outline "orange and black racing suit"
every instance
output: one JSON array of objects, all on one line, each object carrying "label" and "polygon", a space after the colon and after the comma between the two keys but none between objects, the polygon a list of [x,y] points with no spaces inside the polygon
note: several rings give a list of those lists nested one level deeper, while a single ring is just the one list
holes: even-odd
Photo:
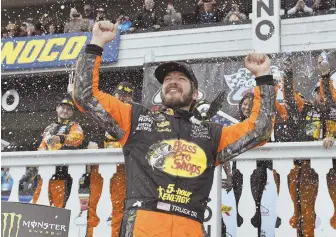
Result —
[{"label": "orange and black racing suit", "polygon": [[329,104],[330,105],[334,105],[336,102],[336,88],[334,88],[333,84],[333,80],[331,79],[331,75],[336,74],[336,70],[333,70],[330,74],[320,80],[320,93],[325,100],[325,102]]},{"label": "orange and black racing suit", "polygon": [[[47,127],[44,131],[42,141],[38,149],[40,150],[44,149],[51,150],[68,150],[77,149],[82,143],[84,136],[83,131],[79,124],[75,122],[65,120],[61,123],[53,123]],[[49,197],[50,205],[55,207],[64,208],[69,197],[71,189],[72,183],[72,179],[68,171],[68,166],[57,166],[55,175],[53,175],[49,182]],[[48,145],[48,139],[54,135],[60,136],[61,143],[56,144]]]},{"label": "orange and black racing suit", "polygon": [[229,127],[223,127],[217,124],[198,124],[190,121],[192,114],[186,110],[163,108],[158,111],[153,112],[138,104],[127,105],[121,102],[114,97],[99,90],[99,70],[103,48],[95,45],[88,45],[77,63],[73,94],[73,98],[77,107],[96,121],[110,134],[122,144],[125,157],[126,177],[127,186],[124,216],[119,236],[147,237],[162,236],[186,237],[184,236],[200,237],[205,235],[203,224],[204,214],[212,184],[217,154],[221,152],[221,163],[230,159],[268,140],[271,133],[275,110],[275,96],[274,85],[272,76],[264,76],[256,79],[257,83],[252,113],[249,119]]},{"label": "orange and black racing suit", "polygon": [[[324,86],[320,88],[325,93],[324,97],[330,102],[316,105],[306,101],[297,94],[294,89],[292,76],[288,77],[289,82],[284,89],[284,95],[288,102],[291,113],[295,118],[299,122],[295,124],[296,129],[293,129],[294,132],[290,135],[297,141],[317,141],[329,136],[334,136],[336,129],[336,112],[335,107],[331,106],[330,101],[332,97],[332,88],[329,84],[330,80],[330,75],[327,75],[322,78]],[[297,228],[298,236],[306,236],[313,237],[314,235],[315,223],[316,216],[315,211],[315,203],[317,195],[319,178],[316,172],[310,167],[310,160],[294,160],[294,167],[288,176],[289,189],[294,206],[294,215],[291,219],[290,222],[293,228]]]},{"label": "orange and black racing suit", "polygon": [[[336,229],[336,157],[333,157],[333,167],[329,172],[327,175],[327,181],[329,193],[334,205],[334,214],[332,218],[330,219],[330,223],[333,228]],[[325,103],[331,107],[332,108],[336,106],[336,88],[333,87],[333,82],[331,78],[327,79],[328,78],[322,78],[320,81],[320,91],[322,96],[325,100]],[[336,138],[336,124],[335,122],[332,127],[332,123],[328,125],[329,129],[329,134],[328,132],[327,136]],[[336,74],[336,69],[329,74],[331,75]]]}]

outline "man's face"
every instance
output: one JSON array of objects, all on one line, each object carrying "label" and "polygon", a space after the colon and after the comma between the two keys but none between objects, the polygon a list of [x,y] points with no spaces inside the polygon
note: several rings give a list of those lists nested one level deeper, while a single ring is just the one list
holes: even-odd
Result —
[{"label": "man's face", "polygon": [[105,16],[105,12],[102,10],[98,10],[97,13],[97,17],[101,19],[103,19]]},{"label": "man's face", "polygon": [[50,25],[49,28],[49,32],[50,34],[54,34],[56,30],[54,25]]},{"label": "man's face", "polygon": [[318,88],[314,93],[314,102],[317,104],[321,104],[323,102],[322,97]]},{"label": "man's face", "polygon": [[89,5],[85,5],[84,8],[84,16],[88,17],[91,16],[92,12],[91,6]]},{"label": "man's face", "polygon": [[16,29],[12,29],[8,30],[8,37],[14,37],[16,34]]},{"label": "man's face", "polygon": [[302,9],[303,11],[303,9],[305,5],[305,4],[304,0],[299,0],[298,3],[298,4],[301,10]]},{"label": "man's face", "polygon": [[145,6],[146,10],[150,10],[154,8],[154,0],[145,0]]},{"label": "man's face", "polygon": [[213,3],[209,2],[205,3],[204,2],[204,7],[203,7],[205,12],[212,12],[213,10]]},{"label": "man's face", "polygon": [[64,119],[70,119],[73,115],[73,109],[71,105],[66,104],[62,104],[58,106],[56,110],[59,118]]},{"label": "man's face", "polygon": [[249,117],[251,112],[252,106],[252,102],[251,98],[246,98],[243,102],[240,109],[241,109],[242,114],[246,117]]},{"label": "man's face", "polygon": [[196,100],[198,95],[198,91],[192,88],[191,82],[187,76],[183,73],[179,72],[169,72],[165,77],[163,82],[161,94],[162,104],[168,107],[175,107],[180,108],[190,106],[193,100]]},{"label": "man's face", "polygon": [[117,99],[124,103],[128,103],[129,105],[132,101],[133,97],[131,94],[127,95],[129,94],[124,94],[116,93],[115,96]]},{"label": "man's face", "polygon": [[21,32],[22,31],[25,32],[27,31],[27,24],[23,23],[20,27]]}]

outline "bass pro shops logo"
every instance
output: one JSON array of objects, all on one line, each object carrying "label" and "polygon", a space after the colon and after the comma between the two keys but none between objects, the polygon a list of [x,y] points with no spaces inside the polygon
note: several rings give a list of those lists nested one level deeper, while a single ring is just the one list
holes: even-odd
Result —
[{"label": "bass pro shops logo", "polygon": [[[244,92],[255,87],[256,85],[255,81],[255,77],[248,69],[244,68],[240,68],[236,73],[229,75],[224,75],[225,80],[230,89],[230,92],[227,99],[230,105],[235,105],[239,104],[240,100],[243,98]],[[284,72],[281,72],[277,66],[271,66],[271,73],[280,86],[278,92],[277,101],[282,102],[283,98],[282,91],[281,93],[282,80],[282,76],[280,75]]]},{"label": "bass pro shops logo", "polygon": [[166,140],[156,144],[154,144],[150,147],[146,157],[147,160],[152,169],[157,169],[162,171],[171,175],[182,177],[191,178],[196,177],[202,174],[205,170],[207,165],[207,161],[205,153],[201,147],[196,144],[182,140],[175,140]]},{"label": "bass pro shops logo", "polygon": [[21,214],[11,213],[1,213],[1,222],[2,226],[1,235],[3,237],[18,237],[19,235],[18,236],[20,229],[22,219],[22,215]]}]

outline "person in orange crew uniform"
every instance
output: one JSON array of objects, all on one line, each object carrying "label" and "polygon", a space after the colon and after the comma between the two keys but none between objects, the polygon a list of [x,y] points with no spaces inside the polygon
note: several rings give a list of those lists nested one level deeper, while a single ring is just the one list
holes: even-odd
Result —
[{"label": "person in orange crew uniform", "polygon": [[[81,145],[84,138],[84,134],[82,129],[80,125],[75,121],[71,121],[74,111],[74,105],[72,101],[67,99],[64,99],[57,105],[56,110],[58,117],[57,122],[52,123],[44,130],[41,143],[38,150],[70,150],[77,149]],[[57,166],[55,175],[53,175],[49,182],[49,197],[50,205],[56,207],[60,208],[64,208],[69,197],[71,189],[72,183],[72,179],[68,171],[68,166]]]},{"label": "person in orange crew uniform", "polygon": [[[327,62],[324,66],[323,63],[324,59],[321,54],[318,58],[318,68],[321,73],[322,81],[317,83],[313,91],[314,101],[307,101],[295,91],[293,84],[293,77],[289,77],[290,81],[284,91],[285,98],[290,102],[288,104],[293,114],[296,111],[300,127],[297,131],[297,141],[314,141],[323,140],[323,144],[326,149],[330,148],[332,144],[327,141],[333,141],[336,129],[336,112],[335,107],[331,106],[332,90],[330,84],[330,66]],[[319,178],[317,173],[310,167],[310,160],[294,160],[294,167],[288,176],[289,190],[294,206],[294,214],[290,221],[291,226],[297,229],[298,236],[305,236],[314,237],[314,232],[316,219],[315,208],[315,203],[318,191]],[[324,84],[323,89],[325,95],[322,95],[321,90],[320,83]],[[335,195],[335,191],[331,192],[331,187],[328,183],[330,195]],[[335,177],[335,173],[329,172],[329,178],[330,175]],[[332,222],[335,218],[333,216]]]},{"label": "person in orange crew uniform", "polygon": [[[82,189],[83,195],[82,201],[84,206],[87,204],[83,211],[89,210],[87,221],[87,237],[92,237],[94,227],[98,225],[100,221],[96,214],[96,209],[101,193],[101,187],[103,180],[99,172],[99,166],[91,166],[83,176],[81,180]],[[126,196],[125,165],[123,164],[118,164],[116,173],[113,176],[110,181],[110,192],[113,211],[107,222],[111,222],[112,233],[112,237],[118,237],[121,223],[123,217],[125,194]],[[134,96],[134,88],[129,82],[120,82],[116,88],[114,95],[116,98],[125,103],[131,104]],[[104,149],[121,148],[122,146],[118,141],[107,132],[105,132]],[[70,95],[73,91],[73,74],[70,74],[69,81],[68,92]],[[94,142],[90,142],[88,149],[98,149],[98,145]],[[95,174],[93,175],[87,172],[95,172]],[[91,198],[92,194],[94,198]]]},{"label": "person in orange crew uniform", "polygon": [[[333,85],[332,77],[336,77],[336,70],[330,70],[329,62],[326,53],[322,53],[318,60],[318,64],[320,65],[325,67],[325,73],[329,73],[329,77],[322,77],[319,82],[320,93],[326,104],[331,107],[336,107],[336,91]],[[327,181],[328,189],[329,193],[334,205],[334,214],[330,220],[330,225],[336,230],[336,157],[333,157],[333,166],[327,175]],[[336,135],[336,130],[334,126],[333,132],[328,134],[330,135],[323,139],[323,145],[326,149],[330,149],[333,147]],[[332,124],[329,124],[329,127],[332,127]],[[336,123],[333,125],[336,126]]]},{"label": "person in orange crew uniform", "polygon": [[[81,211],[78,217],[79,218],[83,216],[85,219],[81,221],[84,226],[86,225],[86,237],[93,237],[93,229],[99,224],[100,220],[96,213],[97,205],[99,201],[101,195],[103,184],[103,179],[99,172],[99,165],[87,165],[86,169],[86,173],[83,175],[79,181],[79,194],[81,206]],[[98,144],[94,142],[89,142],[88,149],[98,149]]]},{"label": "person in orange crew uniform", "polygon": [[[111,219],[112,237],[118,237],[121,224],[123,216],[124,207],[124,203],[126,195],[126,183],[125,164],[118,164],[116,172],[111,179],[110,184],[110,190],[112,205],[113,209]],[[115,90],[114,96],[122,102],[124,103],[131,104],[133,100],[134,94],[134,87],[129,83],[125,82],[121,82],[117,87],[116,92]],[[116,139],[106,132],[105,134],[106,138],[104,142],[104,148],[110,149],[111,148],[121,148],[122,146]]]}]

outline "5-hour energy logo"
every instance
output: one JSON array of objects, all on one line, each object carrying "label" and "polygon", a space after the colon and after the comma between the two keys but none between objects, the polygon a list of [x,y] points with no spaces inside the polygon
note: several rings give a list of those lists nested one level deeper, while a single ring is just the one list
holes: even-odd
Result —
[{"label": "5-hour energy logo", "polygon": [[192,192],[187,191],[179,188],[177,189],[175,189],[175,184],[169,184],[166,189],[161,186],[159,186],[157,190],[158,190],[159,194],[159,198],[164,201],[168,201],[175,202],[179,203],[186,204],[190,203]]}]

